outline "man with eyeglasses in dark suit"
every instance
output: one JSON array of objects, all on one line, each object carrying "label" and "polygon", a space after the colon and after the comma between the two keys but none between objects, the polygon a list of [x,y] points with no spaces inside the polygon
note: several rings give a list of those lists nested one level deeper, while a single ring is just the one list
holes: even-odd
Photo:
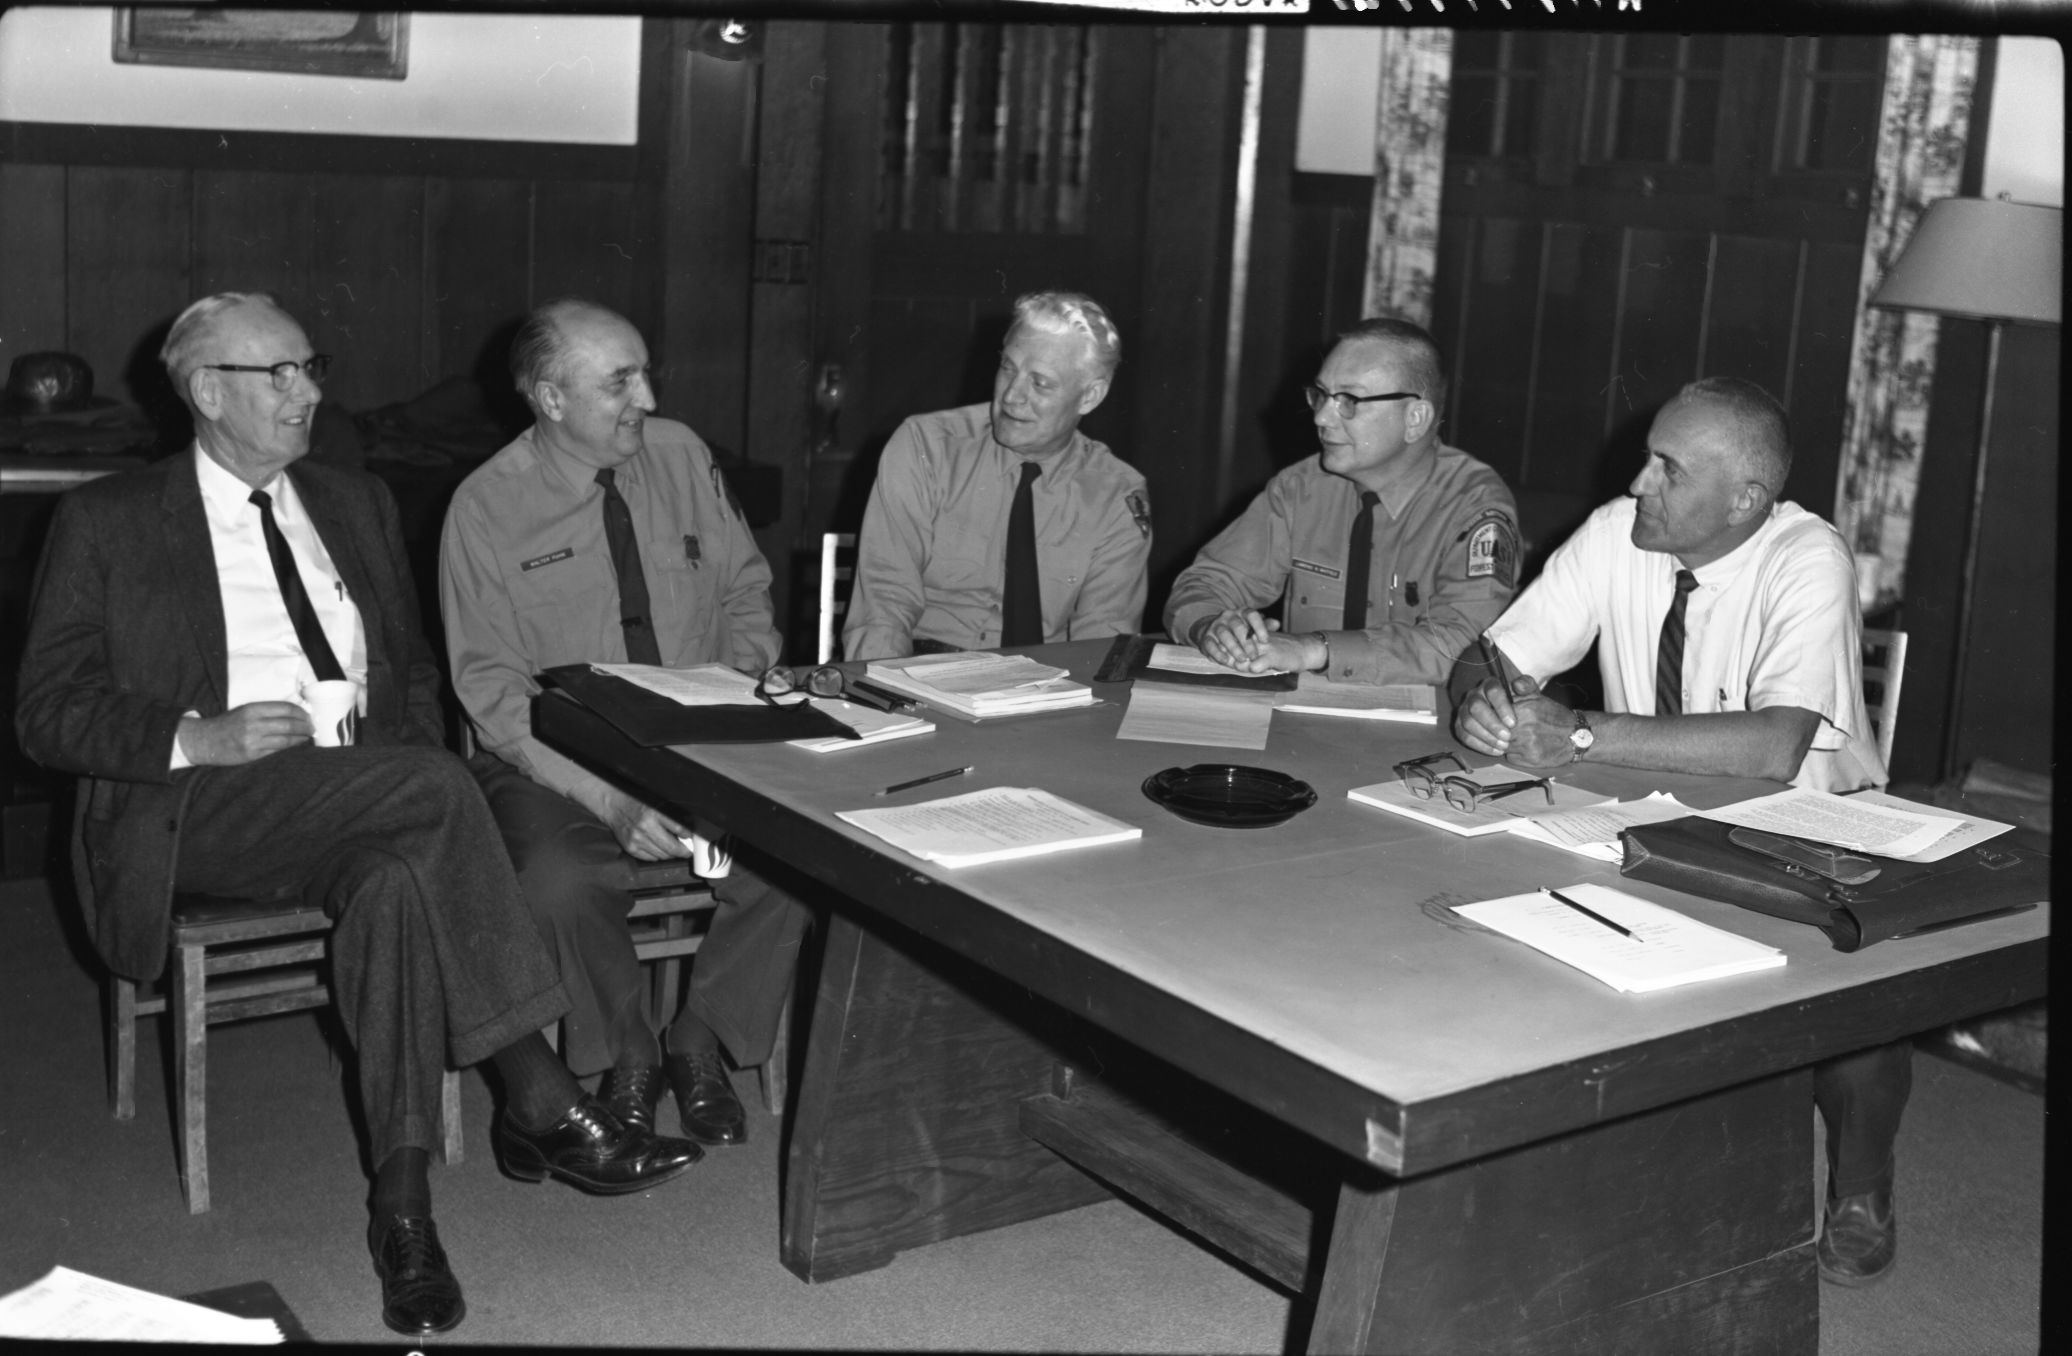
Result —
[{"label": "man with eyeglasses in dark suit", "polygon": [[[1244,672],[1321,672],[1332,680],[1355,683],[1441,683],[1459,654],[1508,605],[1517,581],[1519,545],[1514,497],[1493,469],[1439,440],[1447,383],[1438,347],[1424,328],[1396,318],[1365,320],[1341,337],[1306,390],[1321,451],[1276,475],[1239,518],[1208,544],[1175,582],[1164,615],[1170,636],[1197,645],[1207,657]],[[1278,598],[1283,613],[1275,622],[1259,612]]]},{"label": "man with eyeglasses in dark suit", "polygon": [[[428,1157],[436,1138],[442,1068],[492,1061],[507,1094],[493,1137],[505,1171],[528,1181],[553,1175],[594,1194],[638,1192],[682,1173],[702,1151],[622,1123],[578,1085],[539,1033],[569,1007],[551,957],[532,927],[488,809],[462,762],[442,747],[437,673],[421,631],[394,501],[370,474],[304,463],[326,363],[298,324],[266,294],[221,293],[193,304],[173,324],[161,357],[194,418],[191,451],[77,488],[60,499],[35,588],[15,718],[22,748],[41,763],[80,776],[74,870],[89,933],[112,971],[143,982],[166,966],[175,891],[255,899],[300,898],[336,920],[328,941],[333,1002],[355,1049],[374,1172],[369,1236],[389,1328],[413,1336],[452,1329],[466,1308],[431,1218]],[[317,747],[305,702],[314,681],[357,685],[358,730],[343,746]]]}]

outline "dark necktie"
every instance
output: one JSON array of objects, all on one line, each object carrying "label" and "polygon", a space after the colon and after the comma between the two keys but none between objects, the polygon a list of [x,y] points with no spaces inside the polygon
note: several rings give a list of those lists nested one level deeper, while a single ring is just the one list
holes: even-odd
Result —
[{"label": "dark necktie", "polygon": [[254,490],[248,500],[260,509],[262,531],[279,589],[302,650],[318,681],[342,680],[345,675],[325,634],[300,576],[292,550],[279,528],[273,513],[271,496],[267,492]]},{"label": "dark necktie", "polygon": [[1042,644],[1044,636],[1034,523],[1032,485],[1043,469],[1036,461],[1024,460],[1021,465],[1021,478],[1014,495],[1009,515],[1004,576],[1001,648]]},{"label": "dark necktie", "polygon": [[1682,712],[1681,688],[1685,637],[1685,613],[1689,595],[1699,584],[1689,569],[1678,569],[1675,582],[1676,593],[1661,628],[1657,662],[1655,715],[1676,715]]},{"label": "dark necktie", "polygon": [[1378,493],[1363,490],[1360,497],[1362,506],[1356,515],[1351,529],[1344,586],[1345,596],[1343,627],[1347,632],[1365,629],[1372,562],[1372,544],[1375,507],[1379,501]]},{"label": "dark necktie", "polygon": [[603,490],[603,511],[607,543],[618,585],[620,615],[627,660],[637,664],[659,665],[661,660],[650,617],[650,601],[629,508],[615,485],[615,470],[608,468],[597,470],[595,479]]}]

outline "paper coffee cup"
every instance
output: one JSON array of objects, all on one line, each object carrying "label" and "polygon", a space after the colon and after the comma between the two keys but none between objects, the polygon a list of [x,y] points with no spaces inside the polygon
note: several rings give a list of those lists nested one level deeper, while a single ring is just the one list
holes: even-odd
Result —
[{"label": "paper coffee cup", "polygon": [[313,742],[320,747],[348,746],[355,742],[357,718],[358,684],[348,679],[308,682],[301,689],[302,703],[309,712],[314,729]]}]

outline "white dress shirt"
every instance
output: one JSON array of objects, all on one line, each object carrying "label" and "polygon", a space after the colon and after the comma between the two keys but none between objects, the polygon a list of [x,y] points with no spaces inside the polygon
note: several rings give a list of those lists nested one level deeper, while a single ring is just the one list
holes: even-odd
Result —
[{"label": "white dress shirt", "polygon": [[[224,614],[227,655],[226,710],[259,701],[300,702],[301,688],[316,676],[295,632],[267,550],[259,507],[249,501],[253,489],[212,460],[197,443],[192,450],[211,541]],[[365,715],[367,651],[362,618],[291,481],[284,473],[262,488],[271,496],[275,520],[292,552],[318,620],[346,676],[360,685],[361,714]],[[190,765],[176,739],[172,762],[174,771]]]}]

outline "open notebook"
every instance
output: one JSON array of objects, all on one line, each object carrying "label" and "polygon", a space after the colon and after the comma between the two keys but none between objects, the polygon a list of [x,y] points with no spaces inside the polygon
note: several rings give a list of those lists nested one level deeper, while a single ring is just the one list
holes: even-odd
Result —
[{"label": "open notebook", "polygon": [[1560,901],[1546,890],[1453,907],[1454,913],[1522,942],[1623,992],[1640,993],[1783,966],[1787,958],[1780,950],[1693,920],[1671,909],[1609,887],[1586,883],[1561,887],[1560,892],[1616,927]]}]

